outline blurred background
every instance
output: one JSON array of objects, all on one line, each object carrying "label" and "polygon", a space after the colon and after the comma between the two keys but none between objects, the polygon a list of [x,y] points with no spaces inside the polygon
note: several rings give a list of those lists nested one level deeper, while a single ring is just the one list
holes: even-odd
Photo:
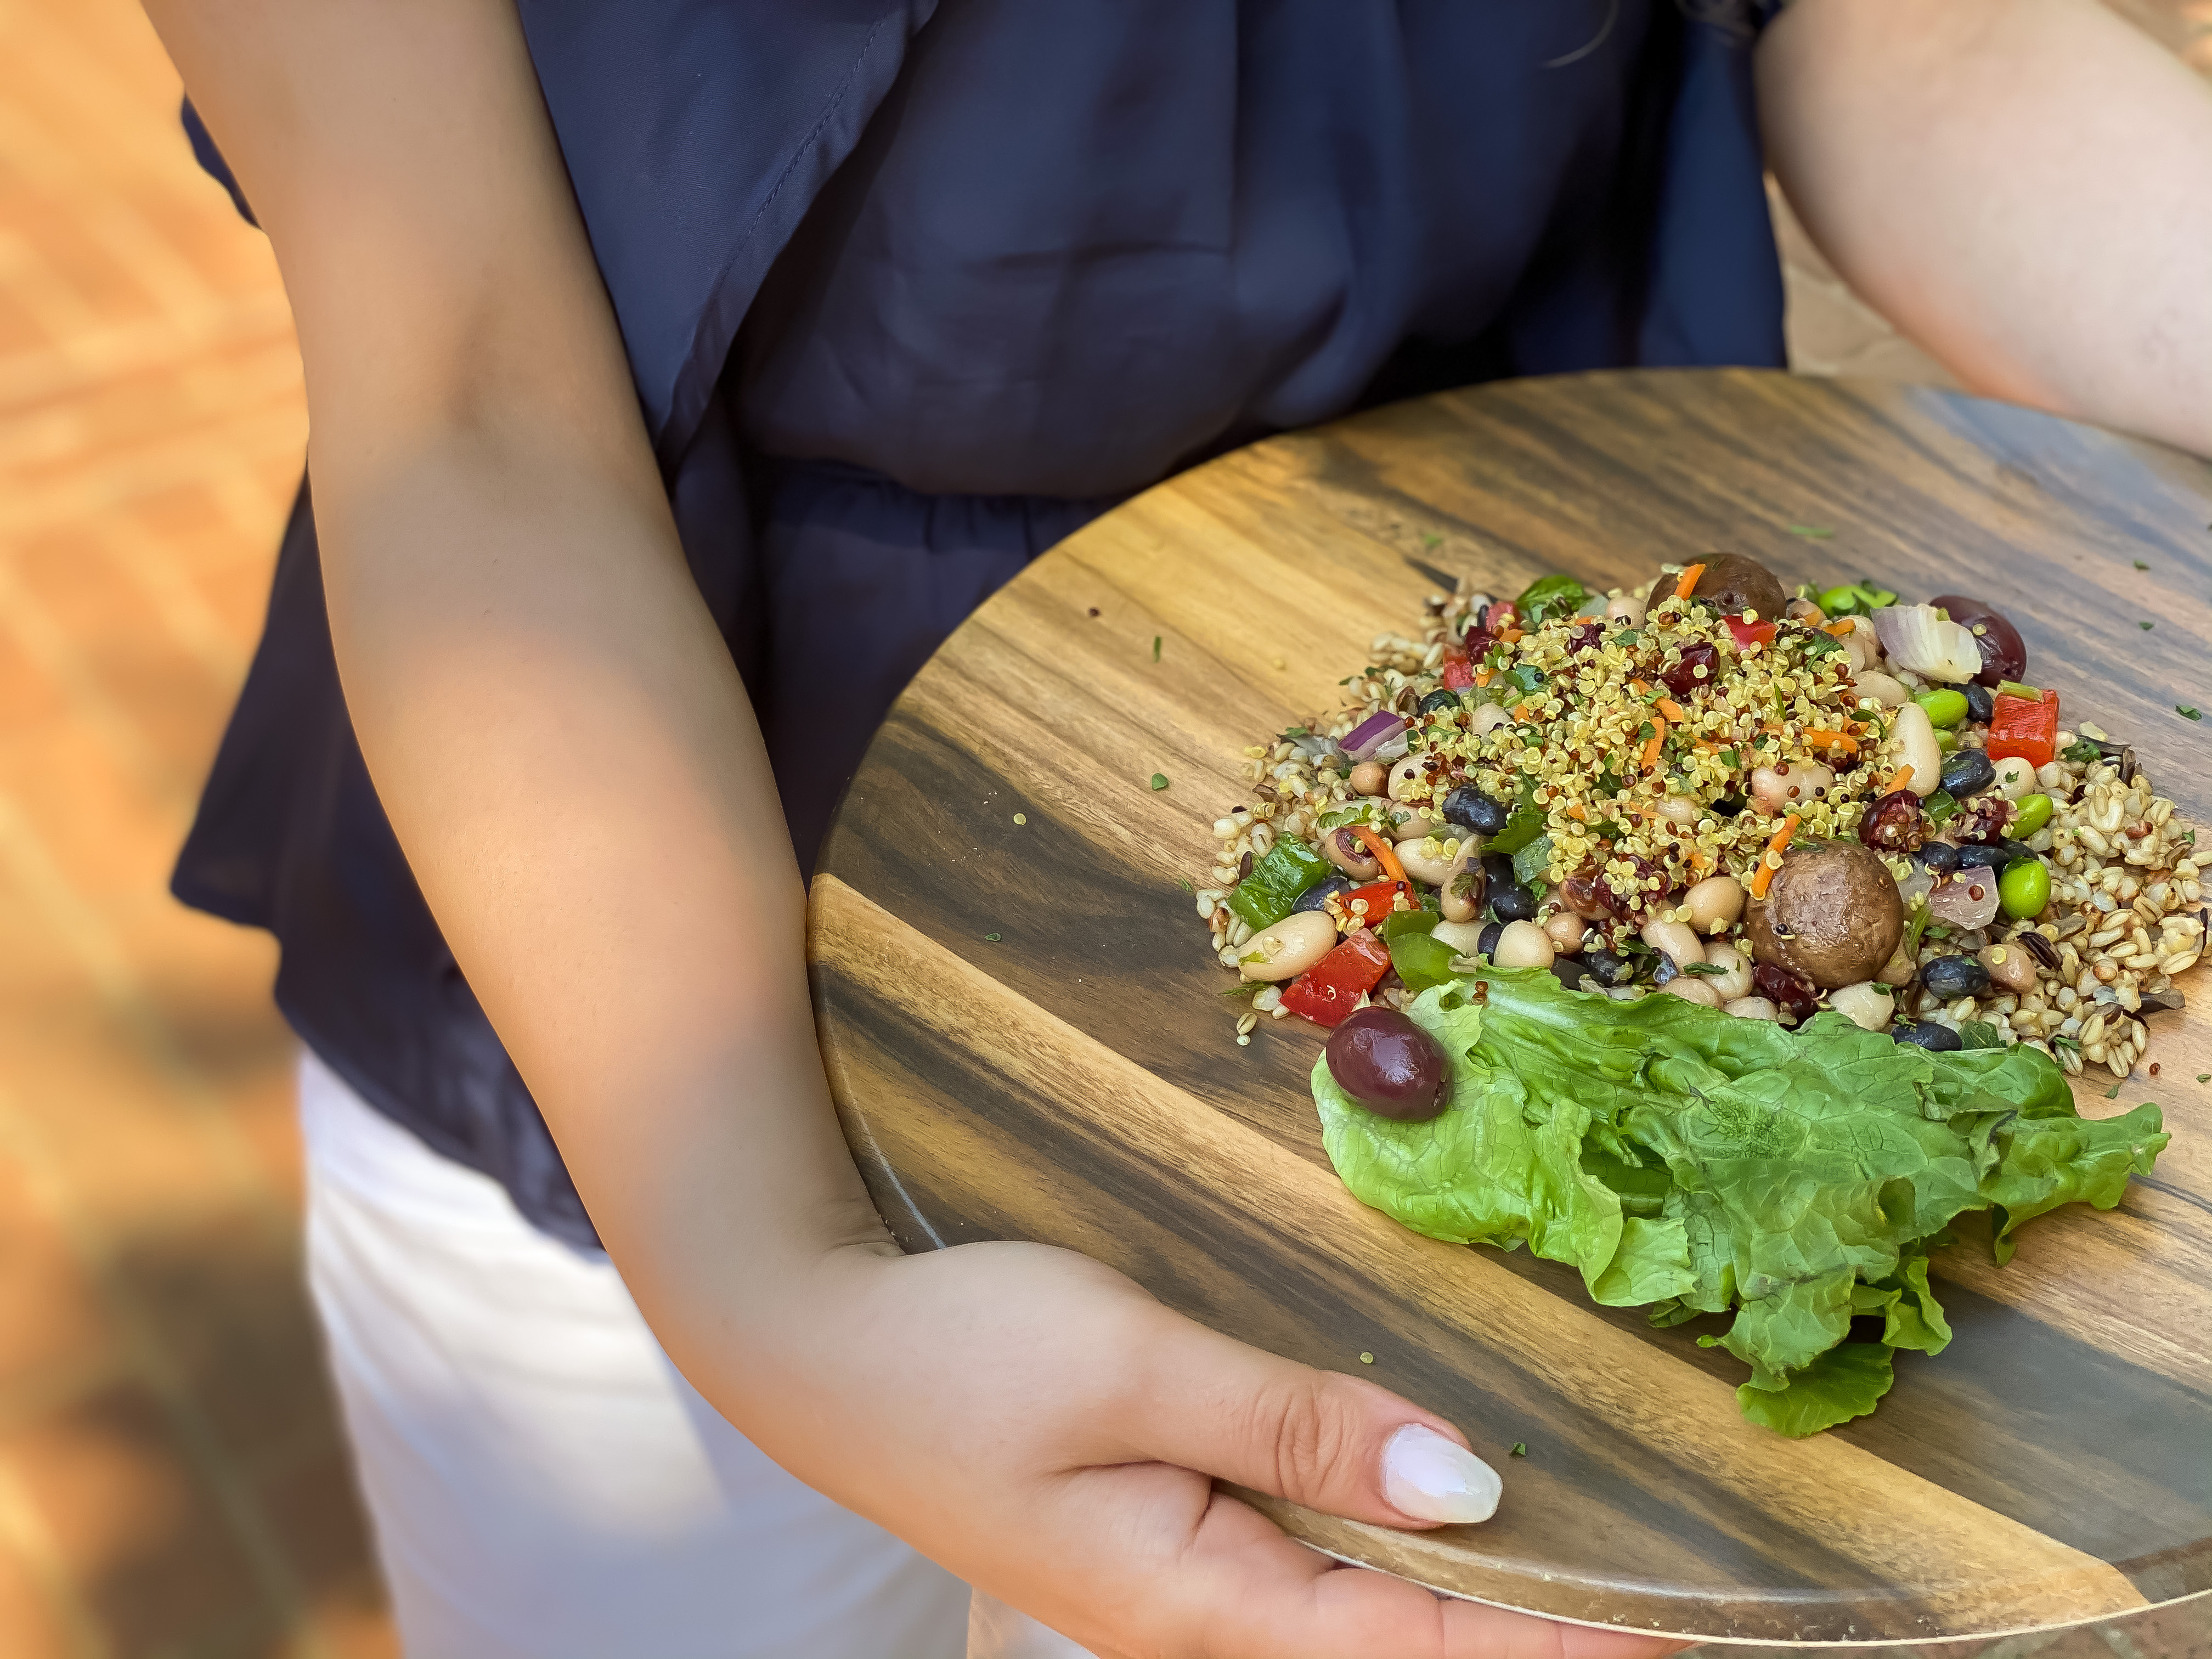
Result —
[{"label": "blurred background", "polygon": [[[195,166],[176,123],[179,84],[133,0],[0,0],[0,1659],[361,1659],[395,1654],[298,1269],[299,1152],[289,1109],[290,1040],[269,1003],[273,946],[173,903],[166,877],[257,635],[277,538],[305,454],[306,414],[291,322],[268,246]],[[1802,372],[1947,379],[1849,292],[1780,212],[1794,365]],[[1987,1659],[2212,1659],[2212,1602],[2088,1631],[1996,1643]],[[2111,0],[2118,9],[2212,76],[2212,0]]]}]

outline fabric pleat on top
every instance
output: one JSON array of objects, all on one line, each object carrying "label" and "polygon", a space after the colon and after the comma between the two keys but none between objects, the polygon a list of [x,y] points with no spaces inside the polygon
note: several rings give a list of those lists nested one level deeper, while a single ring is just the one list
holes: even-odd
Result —
[{"label": "fabric pleat on top", "polygon": [[[1780,364],[1781,287],[1763,191],[1747,53],[1759,14],[1642,0],[520,0],[530,48],[623,339],[693,574],[738,662],[768,738],[795,846],[809,862],[840,792],[892,698],[947,632],[1030,558],[1127,495],[1223,448],[1387,399],[1496,376],[1629,365]],[[594,1233],[533,1104],[423,906],[359,757],[334,671],[306,490],[282,549],[266,631],[175,877],[179,897],[280,937],[279,1004],[306,1040],[364,1097],[444,1153],[501,1180],[533,1222],[582,1246]]]}]

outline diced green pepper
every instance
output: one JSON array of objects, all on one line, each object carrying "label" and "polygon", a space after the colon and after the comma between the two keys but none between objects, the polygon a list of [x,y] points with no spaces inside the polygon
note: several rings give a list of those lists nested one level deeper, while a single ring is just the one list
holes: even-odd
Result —
[{"label": "diced green pepper", "polygon": [[1393,967],[1408,988],[1418,992],[1448,981],[1454,977],[1449,963],[1455,953],[1452,948],[1431,936],[1439,918],[1434,911],[1418,909],[1391,913],[1377,930],[1389,950]]},{"label": "diced green pepper", "polygon": [[1231,909],[1256,931],[1272,926],[1291,912],[1297,896],[1327,875],[1331,867],[1325,859],[1297,840],[1282,838],[1226,898]]},{"label": "diced green pepper", "polygon": [[1553,844],[1548,835],[1541,835],[1512,854],[1516,881],[1525,887],[1538,887],[1546,878],[1553,851]]},{"label": "diced green pepper", "polygon": [[2026,796],[2018,800],[2016,815],[2008,828],[2008,833],[2018,838],[2024,838],[2038,832],[2048,823],[2054,811],[2054,803],[2047,793],[2036,793]]},{"label": "diced green pepper", "polygon": [[1940,825],[1956,815],[1960,809],[1958,801],[1946,791],[1939,788],[1923,799],[1923,809],[1931,823]]}]

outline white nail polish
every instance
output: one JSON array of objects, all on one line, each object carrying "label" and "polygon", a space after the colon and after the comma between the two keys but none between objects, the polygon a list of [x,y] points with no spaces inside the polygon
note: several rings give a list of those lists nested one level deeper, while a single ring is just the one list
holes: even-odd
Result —
[{"label": "white nail polish", "polygon": [[1486,1521],[1494,1514],[1502,1493],[1501,1478],[1492,1467],[1446,1437],[1419,1425],[1408,1425],[1395,1432],[1385,1445],[1383,1464],[1385,1495],[1392,1505],[1407,1516],[1428,1521],[1462,1523]]}]

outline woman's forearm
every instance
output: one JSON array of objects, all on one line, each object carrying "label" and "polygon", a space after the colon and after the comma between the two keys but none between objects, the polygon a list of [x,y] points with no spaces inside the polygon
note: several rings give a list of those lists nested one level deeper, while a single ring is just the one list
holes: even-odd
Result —
[{"label": "woman's forearm", "polygon": [[1762,122],[1773,169],[1814,239],[1856,291],[1974,389],[2142,433],[2212,455],[2212,88],[2094,0],[1798,0],[1763,40],[1758,64]]}]

